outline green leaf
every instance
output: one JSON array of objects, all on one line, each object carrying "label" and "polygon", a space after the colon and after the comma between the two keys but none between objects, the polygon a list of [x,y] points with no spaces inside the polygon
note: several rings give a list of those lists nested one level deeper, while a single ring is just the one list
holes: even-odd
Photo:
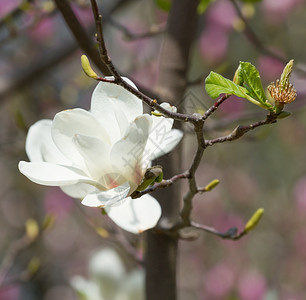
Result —
[{"label": "green leaf", "polygon": [[168,12],[170,10],[172,2],[171,0],[155,0],[156,5],[161,9]]},{"label": "green leaf", "polygon": [[233,94],[239,97],[245,98],[247,95],[247,91],[245,88],[240,86],[236,84],[230,80],[225,78],[221,75],[212,71],[207,77],[205,81],[205,88],[208,95],[214,99],[218,97],[219,97],[219,95],[224,93],[227,94]]},{"label": "green leaf", "polygon": [[244,86],[248,91],[248,95],[257,100],[261,103],[265,105],[267,104],[267,101],[265,93],[263,89],[260,76],[258,70],[251,63],[245,62],[240,62],[240,64],[238,68],[238,76],[240,85]]},{"label": "green leaf", "polygon": [[257,105],[265,109],[267,109],[268,108],[266,104],[263,104],[253,98],[248,94],[248,90],[244,87],[240,86],[236,84],[232,81],[228,79],[225,78],[219,74],[214,72],[210,72],[210,73],[205,80],[205,88],[208,95],[214,99],[216,99],[221,94],[235,95],[239,97],[244,98]]},{"label": "green leaf", "polygon": [[210,3],[214,1],[215,0],[201,0],[199,4],[198,5],[197,10],[198,14],[203,14],[206,10]]}]

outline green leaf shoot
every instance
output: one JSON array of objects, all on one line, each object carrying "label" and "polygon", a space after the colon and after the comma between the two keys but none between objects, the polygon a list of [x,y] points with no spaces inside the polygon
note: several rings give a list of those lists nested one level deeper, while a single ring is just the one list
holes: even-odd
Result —
[{"label": "green leaf shoot", "polygon": [[240,64],[237,71],[238,71],[238,77],[240,81],[240,85],[244,86],[248,91],[248,94],[253,98],[257,100],[264,105],[267,104],[267,99],[264,91],[262,85],[260,76],[258,71],[255,66],[254,67],[251,63],[245,62],[240,62]]},{"label": "green leaf shoot", "polygon": [[261,107],[266,109],[266,106],[263,105],[258,101],[248,95],[248,90],[245,88],[236,84],[232,81],[223,77],[223,76],[219,74],[212,71],[207,77],[205,81],[205,88],[208,95],[214,99],[218,98],[220,94],[235,95],[239,97],[244,98],[257,105]]}]

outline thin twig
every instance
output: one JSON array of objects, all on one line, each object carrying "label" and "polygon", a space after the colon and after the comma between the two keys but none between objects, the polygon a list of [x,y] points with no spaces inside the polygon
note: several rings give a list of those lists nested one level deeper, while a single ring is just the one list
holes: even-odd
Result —
[{"label": "thin twig", "polygon": [[192,221],[190,225],[191,225],[192,228],[199,229],[217,236],[223,239],[237,240],[241,238],[247,234],[247,232],[243,230],[244,231],[238,232],[238,231],[236,227],[231,228],[226,232],[220,232],[215,229],[215,228],[205,225],[199,224],[195,222]]},{"label": "thin twig", "polygon": [[186,172],[176,175],[169,179],[165,180],[163,180],[159,183],[154,184],[153,186],[149,186],[149,187],[142,191],[135,191],[131,196],[133,199],[138,198],[146,194],[151,193],[156,190],[159,189],[165,188],[170,186],[174,183],[180,179],[184,179],[188,178],[189,174],[188,172]]},{"label": "thin twig", "polygon": [[101,60],[106,65],[110,72],[115,78],[116,79],[120,79],[121,77],[120,75],[114,66],[109,56],[108,55],[107,50],[105,44],[102,25],[102,17],[99,11],[97,3],[95,0],[91,0],[91,5],[96,25],[97,34],[96,37],[99,49],[99,52]]},{"label": "thin twig", "polygon": [[249,131],[261,126],[274,123],[277,121],[277,115],[275,114],[268,114],[265,120],[259,121],[245,126],[241,125],[237,126],[231,133],[225,136],[209,140],[206,140],[205,145],[207,146],[211,146],[215,144],[220,143],[232,141],[237,139],[241,137]]},{"label": "thin twig", "polygon": [[[114,79],[97,78],[97,80],[111,82],[121,86],[139,98],[148,105],[153,108],[157,110],[165,116],[173,119],[186,122],[190,122],[194,124],[199,121],[199,116],[194,114],[195,115],[183,114],[179,113],[171,112],[159,105],[156,99],[153,99],[144,94],[127,83],[120,75],[113,64],[110,58],[104,41],[102,25],[102,18],[99,12],[97,4],[95,0],[91,0],[92,8],[96,24],[97,34],[97,39],[99,47],[99,51],[100,57],[106,66],[114,77]],[[56,0],[54,1],[60,1]]]},{"label": "thin twig", "polygon": [[222,96],[214,103],[214,105],[209,108],[205,113],[203,116],[203,120],[206,120],[209,116],[213,114],[224,101],[229,98],[230,95],[226,95],[226,94]]},{"label": "thin twig", "polygon": [[204,121],[194,125],[194,129],[196,134],[198,146],[197,151],[194,157],[191,165],[188,172],[188,176],[189,190],[185,195],[183,199],[184,200],[184,204],[180,214],[182,222],[178,227],[183,226],[188,226],[190,223],[190,217],[192,210],[192,202],[193,198],[198,192],[198,188],[196,182],[195,173],[201,161],[204,151],[206,147],[204,138],[203,133],[203,129]]},{"label": "thin twig", "polygon": [[109,71],[104,62],[99,59],[99,56],[91,39],[89,38],[87,33],[78,20],[71,7],[67,0],[53,0],[56,4],[59,11],[60,11],[73,35],[76,40],[85,53],[89,56],[97,67],[106,75],[112,75]]}]

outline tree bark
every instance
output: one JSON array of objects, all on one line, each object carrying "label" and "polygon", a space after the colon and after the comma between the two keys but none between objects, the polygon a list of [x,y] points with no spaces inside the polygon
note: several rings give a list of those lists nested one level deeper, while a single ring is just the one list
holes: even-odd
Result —
[{"label": "tree bark", "polygon": [[[164,42],[161,55],[160,70],[160,74],[156,88],[156,91],[163,101],[167,101],[174,105],[183,98],[184,92],[186,88],[190,49],[196,30],[197,12],[198,0],[173,0],[168,22],[168,30]],[[177,297],[176,284],[176,267],[178,247],[178,241],[177,237],[155,232],[152,230],[147,233],[147,245],[145,261],[146,265],[146,300],[175,300]],[[159,224],[163,227],[169,227],[179,219],[181,193],[177,182],[175,185],[160,192],[155,194],[161,205],[163,214]],[[180,149],[171,153],[169,157],[163,159],[160,163],[164,168],[164,177],[167,178],[175,174],[179,173],[180,169],[181,156]]]}]

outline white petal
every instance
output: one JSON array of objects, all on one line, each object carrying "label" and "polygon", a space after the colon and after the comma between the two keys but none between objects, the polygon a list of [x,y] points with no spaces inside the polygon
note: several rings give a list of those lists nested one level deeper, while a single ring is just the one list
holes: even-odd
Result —
[{"label": "white petal", "polygon": [[[112,83],[100,82],[97,86],[93,93],[91,103],[91,112],[96,115],[99,120],[103,125],[104,128],[115,127],[115,125],[121,122],[121,118],[118,118],[118,112],[123,112],[125,116],[128,123],[134,120],[135,118],[143,113],[142,101],[131,93],[120,86]],[[126,82],[135,87],[135,86],[128,78],[124,78]],[[116,129],[120,128],[120,126]]]},{"label": "white petal", "polygon": [[51,136],[51,132],[52,120],[43,119],[37,122],[30,127],[27,135],[25,149],[30,161],[35,162],[49,162],[68,165],[71,165],[71,161],[66,158],[59,150],[54,143]]},{"label": "white petal", "polygon": [[128,198],[122,205],[113,207],[106,208],[107,213],[110,218],[119,226],[125,230],[133,233],[138,234],[148,229],[155,227],[161,215],[161,208],[159,204],[156,199],[151,196],[147,194],[137,199]]},{"label": "white petal", "polygon": [[[158,145],[154,145],[156,146],[147,151],[151,153],[150,160],[153,160],[168,153],[174,149],[176,145],[180,142],[183,136],[183,132],[179,130],[175,129],[172,129],[166,136],[162,143]],[[151,146],[149,143],[147,147]]]},{"label": "white petal", "polygon": [[130,188],[129,184],[125,182],[125,184],[119,186],[115,188],[105,191],[101,191],[97,193],[91,193],[87,195],[86,196],[82,201],[82,204],[86,206],[93,207],[105,207],[109,206],[118,205],[122,203],[125,199],[129,192]]},{"label": "white petal", "polygon": [[128,180],[131,186],[131,193],[136,188],[142,179],[144,171],[141,167],[145,146],[146,145],[151,124],[151,117],[148,115],[143,115],[137,118],[132,122],[127,130],[126,135],[114,145],[111,151],[111,161],[113,165],[115,171],[121,174]]},{"label": "white petal", "polygon": [[77,184],[61,186],[60,187],[64,193],[65,193],[71,197],[74,198],[83,199],[87,194],[100,191],[94,186],[89,184],[83,183],[77,183]]},{"label": "white petal", "polygon": [[171,112],[177,112],[177,108],[174,106],[166,102],[164,102],[160,104],[160,106],[167,110]]},{"label": "white petal", "polygon": [[91,178],[92,178],[96,181],[100,181],[103,176],[108,173],[112,172],[112,169],[110,161],[110,145],[96,138],[82,135],[76,134],[73,139],[75,145],[79,152],[83,157],[87,168]]},{"label": "white petal", "polygon": [[72,161],[77,166],[83,169],[85,166],[84,160],[82,156],[77,149],[73,140],[74,136],[77,134],[93,137],[100,139],[106,143],[110,143],[109,137],[105,130],[98,121],[91,113],[86,111],[82,109],[75,109],[59,112],[54,118],[51,131],[53,139],[56,145],[64,155]]},{"label": "white petal", "polygon": [[97,184],[89,178],[79,169],[67,166],[63,166],[45,162],[30,162],[20,161],[18,167],[21,173],[28,177],[32,181],[39,184],[50,186],[59,186],[70,185],[82,182],[94,185]]},{"label": "white petal", "polygon": [[89,271],[91,276],[97,278],[97,279],[106,278],[110,281],[116,282],[120,282],[121,278],[125,275],[126,271],[120,257],[116,251],[109,247],[106,247],[95,253],[94,253],[89,263]]}]

